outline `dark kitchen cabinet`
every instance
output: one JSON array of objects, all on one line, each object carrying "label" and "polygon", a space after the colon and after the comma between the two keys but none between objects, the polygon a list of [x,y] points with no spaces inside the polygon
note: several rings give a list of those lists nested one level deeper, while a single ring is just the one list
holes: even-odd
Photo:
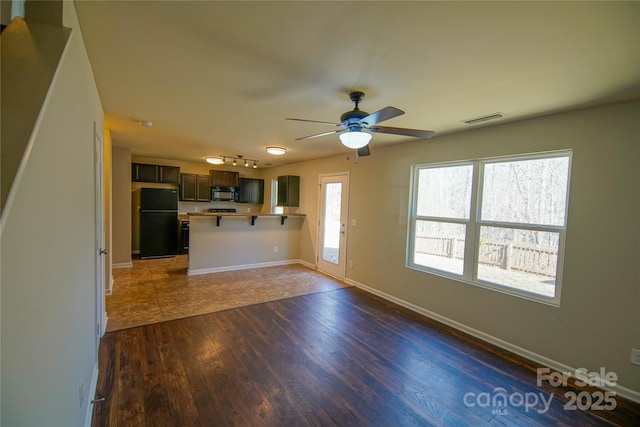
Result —
[{"label": "dark kitchen cabinet", "polygon": [[180,239],[179,252],[182,254],[188,254],[189,246],[189,227],[190,223],[187,219],[187,221],[181,221],[180,234]]},{"label": "dark kitchen cabinet", "polygon": [[158,176],[158,172],[157,165],[144,164],[132,163],[132,181],[143,182],[157,182]]},{"label": "dark kitchen cabinet", "polygon": [[180,167],[166,166],[158,166],[159,174],[158,182],[167,183],[179,183],[180,171]]},{"label": "dark kitchen cabinet", "polygon": [[183,201],[210,202],[209,175],[204,175],[190,174],[182,173],[180,176],[180,200]]},{"label": "dark kitchen cabinet", "polygon": [[286,175],[288,176],[278,176],[277,179],[278,186],[277,201],[277,206],[299,207],[299,202],[300,176]]},{"label": "dark kitchen cabinet", "polygon": [[153,182],[179,184],[180,167],[136,163],[132,163],[132,181],[139,182]]},{"label": "dark kitchen cabinet", "polygon": [[210,185],[214,187],[239,187],[239,173],[235,172],[219,170],[210,170],[210,174],[209,177],[210,181]]},{"label": "dark kitchen cabinet", "polygon": [[244,178],[240,178],[240,185],[239,196],[238,203],[264,204],[264,180],[260,179]]}]

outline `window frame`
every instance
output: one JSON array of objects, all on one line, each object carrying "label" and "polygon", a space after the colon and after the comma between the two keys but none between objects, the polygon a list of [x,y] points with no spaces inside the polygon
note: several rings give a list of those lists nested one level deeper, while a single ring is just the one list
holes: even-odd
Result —
[{"label": "window frame", "polygon": [[[559,307],[561,295],[569,204],[572,158],[573,150],[559,150],[555,151],[511,155],[477,159],[412,165],[411,170],[406,261],[406,267],[429,274],[541,303]],[[549,225],[481,220],[485,165],[489,164],[557,158],[566,157],[568,162],[564,220],[562,225]],[[480,235],[482,227],[493,227],[558,233],[558,244],[554,296],[549,297],[536,293],[479,279],[478,274],[478,264]],[[471,197],[469,219],[425,216],[417,214],[418,189],[420,171],[425,169],[461,166],[472,165]],[[431,221],[455,224],[462,224],[466,225],[463,270],[461,275],[448,271],[422,265],[415,262],[416,225],[418,221]]]}]

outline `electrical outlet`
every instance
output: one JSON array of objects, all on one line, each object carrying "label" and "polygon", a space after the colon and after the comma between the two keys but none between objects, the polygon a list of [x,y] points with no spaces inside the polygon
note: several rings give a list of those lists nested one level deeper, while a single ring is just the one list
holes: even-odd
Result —
[{"label": "electrical outlet", "polygon": [[640,365],[640,349],[633,349],[632,347],[631,356],[631,363],[636,365]]},{"label": "electrical outlet", "polygon": [[80,407],[82,407],[84,399],[84,384],[83,380],[82,380],[79,386],[79,401]]},{"label": "electrical outlet", "polygon": [[276,246],[273,247],[273,252],[276,253],[278,252],[278,247]]},{"label": "electrical outlet", "polygon": [[349,266],[352,270],[354,267],[354,262],[355,261],[351,260],[349,262]]}]

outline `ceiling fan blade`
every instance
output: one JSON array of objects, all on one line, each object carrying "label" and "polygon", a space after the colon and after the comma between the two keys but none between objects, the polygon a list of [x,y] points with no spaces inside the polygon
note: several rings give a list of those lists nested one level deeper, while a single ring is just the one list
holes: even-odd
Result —
[{"label": "ceiling fan blade", "polygon": [[370,155],[371,154],[370,151],[369,144],[365,146],[358,149],[357,150],[357,155],[360,157],[365,157]]},{"label": "ceiling fan blade", "polygon": [[294,139],[297,141],[315,138],[327,135],[343,132],[345,130],[342,129],[338,130],[330,131],[312,135]]},{"label": "ceiling fan blade", "polygon": [[394,107],[388,106],[371,114],[359,120],[359,122],[366,126],[372,126],[383,121],[405,114],[402,110],[396,108]]},{"label": "ceiling fan blade", "polygon": [[379,126],[373,126],[375,127],[366,128],[366,130],[373,132],[392,134],[415,137],[420,138],[431,138],[435,133],[434,131],[420,130],[409,129],[403,128],[387,127]]},{"label": "ceiling fan blade", "polygon": [[341,126],[341,124],[339,123],[329,122],[323,121],[309,120],[305,119],[289,118],[285,118],[285,120],[299,121],[306,122],[316,123],[332,125],[337,126]]}]

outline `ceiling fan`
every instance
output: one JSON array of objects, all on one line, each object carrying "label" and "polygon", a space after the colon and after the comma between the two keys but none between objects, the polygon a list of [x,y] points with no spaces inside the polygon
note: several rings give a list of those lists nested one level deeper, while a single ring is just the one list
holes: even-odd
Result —
[{"label": "ceiling fan", "polygon": [[349,148],[358,150],[358,155],[362,157],[370,154],[368,144],[372,136],[369,132],[383,133],[423,138],[431,138],[435,133],[434,131],[420,130],[382,126],[378,126],[378,123],[404,114],[404,111],[394,107],[388,106],[371,114],[359,109],[359,104],[364,98],[365,94],[361,91],[353,91],[348,95],[355,106],[353,110],[343,113],[340,118],[340,123],[291,118],[286,118],[286,120],[290,120],[326,124],[341,127],[339,129],[298,138],[295,141],[315,138],[332,134],[338,134],[343,145]]}]

